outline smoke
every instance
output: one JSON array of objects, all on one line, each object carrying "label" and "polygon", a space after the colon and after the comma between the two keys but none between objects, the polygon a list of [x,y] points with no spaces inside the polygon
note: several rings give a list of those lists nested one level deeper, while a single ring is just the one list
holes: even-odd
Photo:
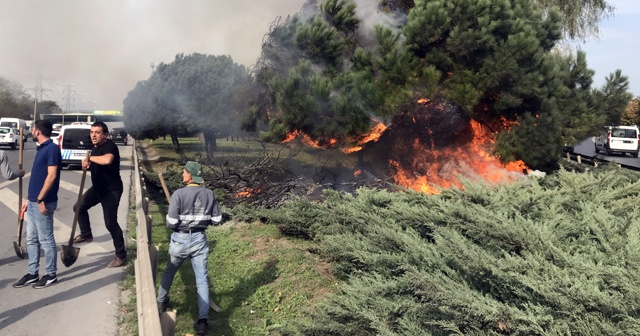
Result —
[{"label": "smoke", "polygon": [[138,0],[118,1],[83,0],[52,1],[40,0],[26,0],[22,1],[0,0],[0,77],[20,83],[33,95],[38,75],[42,76],[42,99],[57,101],[62,107],[67,85],[74,84],[71,104],[76,109],[121,109],[123,100],[136,83],[149,77],[152,63],[171,63],[177,53],[190,54],[196,52],[215,55],[230,55],[236,63],[252,66],[260,54],[261,41],[270,23],[280,16],[286,17],[299,11],[305,0],[222,1],[218,0],[165,1]]},{"label": "smoke", "polygon": [[405,13],[397,12],[384,12],[379,9],[379,1],[365,0],[356,0],[352,1],[356,4],[356,15],[361,21],[357,32],[360,45],[364,48],[373,47],[377,46],[377,43],[374,26],[382,26],[390,29],[396,32],[401,27],[405,25],[408,19],[407,15]]}]

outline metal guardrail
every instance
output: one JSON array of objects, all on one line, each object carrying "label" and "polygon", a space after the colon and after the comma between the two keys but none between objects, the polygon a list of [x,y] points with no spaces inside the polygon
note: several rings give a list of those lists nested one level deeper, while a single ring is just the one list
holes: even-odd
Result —
[{"label": "metal guardrail", "polygon": [[151,237],[151,219],[148,214],[148,200],[146,197],[146,189],[143,183],[143,178],[140,169],[137,147],[137,142],[134,138],[133,145],[134,167],[135,176],[136,212],[137,225],[136,229],[137,251],[137,257],[135,261],[135,276],[138,320],[139,335],[144,336],[155,336],[172,334],[174,330],[162,332],[162,329],[155,296],[155,277],[157,266],[157,258],[158,252],[156,247],[152,244]]},{"label": "metal guardrail", "polygon": [[576,153],[567,151],[565,155],[566,160],[571,161],[575,161],[580,164],[587,164],[596,167],[603,163],[611,162],[616,164],[620,167],[636,171],[640,171],[640,167],[638,167],[614,161],[606,160],[604,156],[597,154],[594,156],[590,156]]}]

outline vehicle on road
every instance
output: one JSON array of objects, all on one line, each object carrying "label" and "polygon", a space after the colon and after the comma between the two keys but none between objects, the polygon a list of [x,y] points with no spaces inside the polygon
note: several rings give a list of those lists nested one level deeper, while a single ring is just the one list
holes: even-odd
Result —
[{"label": "vehicle on road", "polygon": [[59,146],[59,141],[60,131],[54,131],[56,130],[52,131],[50,139],[51,138],[53,142],[53,143]]},{"label": "vehicle on road", "polygon": [[602,152],[606,155],[610,155],[614,153],[618,153],[623,155],[627,153],[631,154],[631,156],[637,158],[639,153],[640,147],[639,148],[640,131],[637,126],[607,126],[594,140],[595,152],[598,153]]},{"label": "vehicle on road", "polygon": [[24,119],[3,117],[1,118],[0,119],[0,127],[6,127],[11,128],[18,129],[18,135],[19,133],[19,129],[22,128],[23,130],[23,141],[26,141],[28,136],[27,128],[26,123]]},{"label": "vehicle on road", "polygon": [[126,146],[128,142],[128,134],[124,128],[114,128],[110,131],[109,136],[109,138],[115,143],[121,143],[125,145]]},{"label": "vehicle on road", "polygon": [[0,127],[0,145],[3,146],[10,146],[12,150],[13,149],[15,150],[19,145],[19,132],[18,130],[14,128],[4,127]]},{"label": "vehicle on road", "polygon": [[68,125],[63,126],[58,137],[58,145],[61,150],[62,158],[62,165],[67,167],[76,166],[81,166],[81,162],[84,158],[86,154],[86,151],[91,150],[93,147],[90,136],[91,125]]}]

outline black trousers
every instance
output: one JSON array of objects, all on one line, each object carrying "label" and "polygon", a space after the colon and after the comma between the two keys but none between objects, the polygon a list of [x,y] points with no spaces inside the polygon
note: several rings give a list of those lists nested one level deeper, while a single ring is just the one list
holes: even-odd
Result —
[{"label": "black trousers", "polygon": [[117,221],[117,214],[119,204],[123,190],[100,192],[96,192],[93,186],[84,193],[80,205],[78,216],[78,223],[81,237],[92,237],[92,234],[88,210],[98,204],[102,204],[105,226],[111,235],[115,249],[116,256],[121,259],[126,257],[126,253],[123,232]]}]

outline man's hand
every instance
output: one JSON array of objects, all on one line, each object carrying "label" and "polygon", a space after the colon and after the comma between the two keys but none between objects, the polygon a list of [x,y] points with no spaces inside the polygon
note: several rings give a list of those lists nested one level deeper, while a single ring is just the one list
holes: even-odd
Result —
[{"label": "man's hand", "polygon": [[38,206],[39,210],[41,213],[46,215],[48,212],[45,206],[44,200],[43,202],[38,203]]},{"label": "man's hand", "polygon": [[85,159],[83,159],[82,162],[82,169],[85,170],[89,169],[91,162],[89,160]]},{"label": "man's hand", "polygon": [[26,172],[22,169],[18,169],[17,175],[20,177],[24,177],[25,173]]},{"label": "man's hand", "polygon": [[23,200],[22,203],[22,207],[21,212],[22,212],[26,211],[28,203],[28,201],[27,200]]}]

